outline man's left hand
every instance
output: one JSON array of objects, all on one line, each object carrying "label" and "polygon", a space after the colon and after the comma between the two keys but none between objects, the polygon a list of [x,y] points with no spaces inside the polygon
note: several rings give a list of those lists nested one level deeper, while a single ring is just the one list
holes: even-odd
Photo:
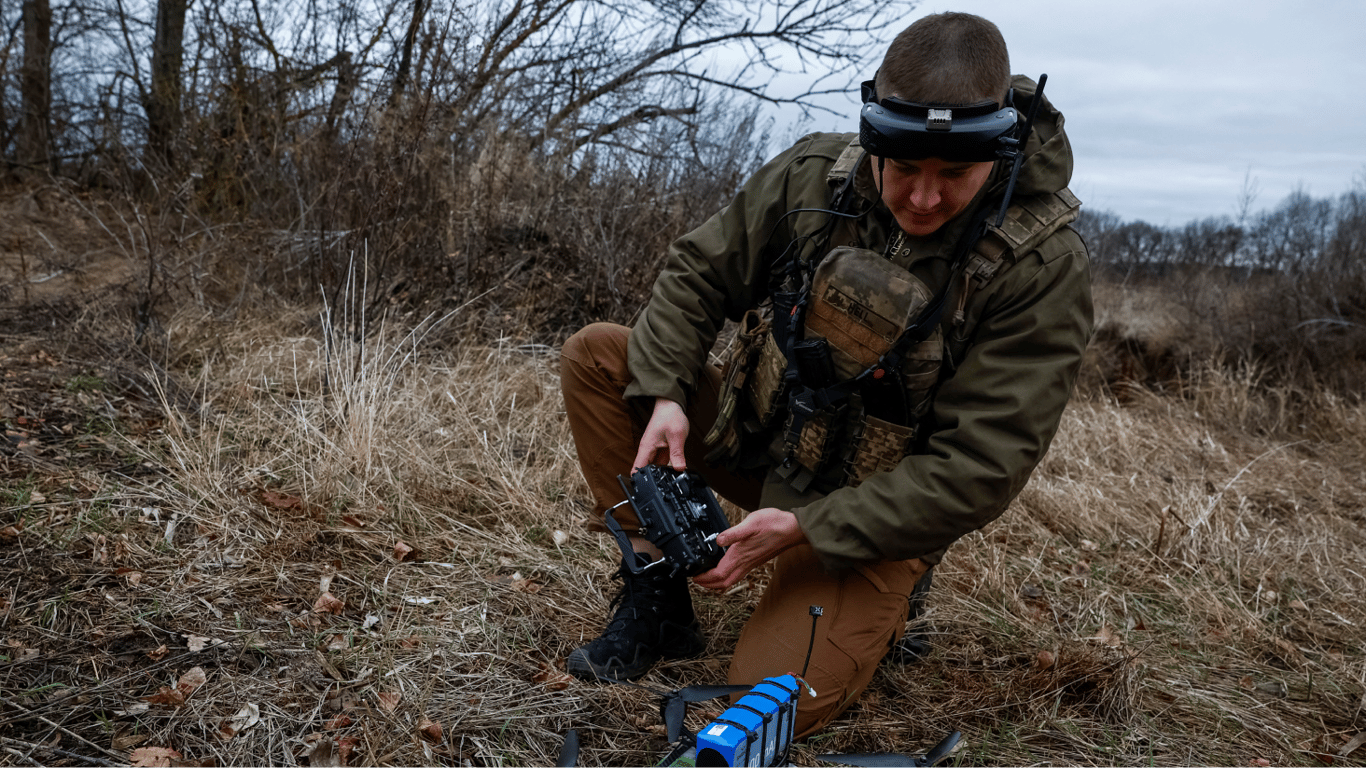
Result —
[{"label": "man's left hand", "polygon": [[793,513],[775,508],[764,508],[751,513],[739,524],[722,532],[717,536],[716,543],[728,550],[716,567],[694,577],[694,582],[707,589],[722,590],[730,587],[751,571],[786,550],[807,541]]}]

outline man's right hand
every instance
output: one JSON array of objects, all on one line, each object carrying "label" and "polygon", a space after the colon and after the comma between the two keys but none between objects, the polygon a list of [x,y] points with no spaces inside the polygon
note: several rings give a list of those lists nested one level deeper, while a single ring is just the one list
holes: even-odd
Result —
[{"label": "man's right hand", "polygon": [[[633,463],[633,470],[652,463],[666,463],[675,470],[681,471],[686,469],[684,446],[689,430],[689,423],[683,407],[677,402],[664,398],[656,398],[653,412],[640,441],[637,455]],[[661,461],[666,456],[667,462]]]}]

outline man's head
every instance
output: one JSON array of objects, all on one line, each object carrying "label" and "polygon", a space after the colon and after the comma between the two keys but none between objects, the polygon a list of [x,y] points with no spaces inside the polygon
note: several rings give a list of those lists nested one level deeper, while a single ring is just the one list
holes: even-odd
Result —
[{"label": "man's head", "polygon": [[901,32],[890,45],[875,79],[878,95],[883,98],[892,97],[911,102],[946,105],[969,105],[989,100],[1001,107],[1009,88],[1010,66],[1006,44],[998,28],[992,22],[972,14],[949,12],[923,17]]},{"label": "man's head", "polygon": [[[958,107],[991,102],[993,106],[978,110],[989,114],[1004,105],[1009,88],[1010,70],[1006,45],[997,27],[982,17],[961,13],[945,13],[923,17],[898,35],[889,48],[875,79],[876,101],[891,99],[923,105]],[[930,236],[967,207],[988,180],[995,161],[923,156],[913,152],[879,160],[876,177],[883,201],[907,235]]]}]

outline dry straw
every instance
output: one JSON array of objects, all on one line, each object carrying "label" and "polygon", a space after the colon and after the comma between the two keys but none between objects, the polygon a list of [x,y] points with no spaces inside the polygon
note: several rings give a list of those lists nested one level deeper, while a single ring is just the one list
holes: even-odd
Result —
[{"label": "dry straw", "polygon": [[[17,740],[35,745],[57,732],[19,707],[118,754],[153,745],[222,765],[346,761],[350,764],[549,764],[570,726],[584,733],[583,764],[648,764],[663,748],[654,695],[636,689],[584,684],[561,673],[566,653],[602,628],[616,555],[609,541],[583,530],[588,501],[561,409],[555,350],[513,337],[482,344],[461,339],[459,315],[404,324],[342,304],[311,313],[285,306],[228,324],[186,311],[166,331],[195,367],[164,389],[162,434],[122,442],[157,472],[121,480],[117,493],[73,504],[74,518],[22,533],[26,554],[62,590],[36,588],[31,602],[7,597],[12,640],[47,654],[50,663],[7,666],[5,723]],[[1363,591],[1366,587],[1366,494],[1355,471],[1366,459],[1366,412],[1324,391],[1276,389],[1251,369],[1210,365],[1174,396],[1135,383],[1121,398],[1096,388],[1070,406],[1049,455],[1010,512],[955,547],[939,570],[925,625],[935,650],[916,666],[883,665],[861,702],[794,755],[801,763],[820,751],[921,750],[956,728],[965,731],[968,764],[1313,764],[1344,749],[1366,728]],[[662,665],[644,681],[659,688],[723,681],[728,654],[767,577],[762,572],[727,596],[694,592],[711,644],[705,659]],[[156,703],[158,689],[178,686],[194,666],[207,673],[181,704]],[[55,756],[6,743],[6,757]],[[60,748],[85,752],[73,738]]]}]

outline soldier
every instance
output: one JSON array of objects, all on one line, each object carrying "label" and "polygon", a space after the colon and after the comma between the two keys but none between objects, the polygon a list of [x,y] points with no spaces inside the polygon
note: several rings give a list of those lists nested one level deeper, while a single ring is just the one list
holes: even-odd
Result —
[{"label": "soldier", "polygon": [[[922,18],[895,37],[874,79],[864,84],[859,134],[812,134],[776,157],[745,183],[730,205],[673,244],[644,314],[633,328],[592,324],[567,341],[562,352],[563,392],[578,455],[597,506],[590,528],[602,531],[601,512],[624,498],[616,476],[653,461],[700,473],[717,493],[749,513],[716,540],[729,551],[714,569],[693,578],[701,588],[724,590],[764,563],[776,559],[771,582],[737,640],[729,682],[746,685],[803,667],[811,627],[808,605],[824,605],[807,678],[819,696],[802,698],[795,730],[803,736],[823,727],[858,698],[882,658],[901,641],[916,592],[952,542],[998,517],[1029,479],[1056,431],[1093,326],[1087,253],[1081,238],[1068,226],[1080,204],[1067,189],[1073,162],[1061,115],[1026,77],[1011,77],[1006,44],[993,23],[969,14],[947,13]],[[570,653],[566,669],[580,678],[637,679],[659,660],[697,656],[706,649],[684,577],[665,577],[663,568],[633,576],[626,568],[604,634]],[[724,376],[706,357],[727,317],[742,325]],[[639,565],[661,556],[654,546],[637,534],[631,539]]]}]

